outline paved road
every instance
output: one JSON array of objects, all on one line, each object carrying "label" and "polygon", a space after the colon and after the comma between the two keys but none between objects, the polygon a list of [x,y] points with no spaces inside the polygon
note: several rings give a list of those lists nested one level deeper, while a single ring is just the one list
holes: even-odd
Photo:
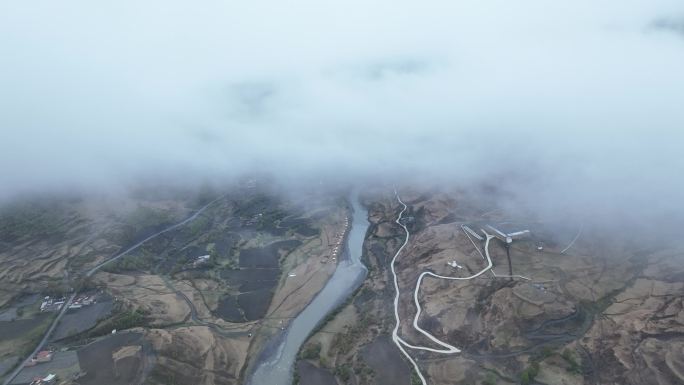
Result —
[{"label": "paved road", "polygon": [[402,344],[407,343],[398,336],[398,331],[400,324],[400,320],[398,311],[399,293],[398,281],[395,269],[395,262],[397,257],[408,243],[409,237],[409,232],[406,226],[400,221],[407,208],[406,204],[401,200],[397,192],[395,191],[396,198],[403,207],[395,222],[405,230],[406,234],[405,240],[401,246],[397,251],[391,262],[391,271],[393,275],[393,279],[395,288],[394,309],[395,320],[396,320],[395,326],[392,332],[392,339],[393,341],[402,353],[411,363],[414,367],[415,371],[420,378],[423,385],[427,385],[426,381],[418,365],[408,352],[404,348]]},{"label": "paved road", "polygon": [[470,280],[478,277],[491,269],[493,265],[488,251],[489,243],[493,236],[485,232],[486,237],[485,246],[485,252],[488,263],[487,267],[486,267],[477,273],[467,277],[453,277],[440,275],[427,271],[420,274],[414,292],[414,301],[417,311],[413,321],[413,327],[418,331],[436,343],[446,348],[447,349],[435,349],[427,347],[417,346],[409,346],[410,348],[429,351],[439,353],[449,354],[454,353],[459,353],[461,350],[445,342],[441,341],[420,327],[418,323],[419,318],[422,311],[418,296],[422,281],[425,276],[430,276],[443,279],[452,280]]},{"label": "paved road", "polygon": [[422,309],[420,305],[418,295],[423,278],[426,276],[450,280],[470,280],[478,277],[492,269],[493,265],[489,252],[489,244],[493,236],[482,230],[486,237],[484,249],[487,262],[487,266],[477,273],[467,277],[452,277],[439,275],[428,271],[421,273],[418,279],[414,292],[414,302],[417,308],[417,312],[414,318],[412,326],[419,332],[431,340],[445,349],[437,349],[428,347],[409,344],[398,335],[400,324],[400,320],[398,307],[400,292],[395,267],[395,263],[397,258],[407,244],[410,236],[410,234],[406,226],[401,223],[402,216],[407,209],[407,205],[403,202],[395,189],[395,194],[398,201],[403,207],[398,216],[395,222],[404,229],[406,236],[403,243],[394,256],[390,265],[395,288],[394,308],[395,322],[395,326],[392,332],[392,339],[399,349],[415,368],[416,373],[420,379],[423,385],[427,385],[427,382],[417,363],[406,350],[405,347],[407,348],[445,354],[450,354],[459,353],[461,350],[445,342],[438,339],[420,327],[418,322]]},{"label": "paved road", "polygon": [[560,252],[561,254],[565,253],[568,249],[570,249],[577,240],[581,234],[583,230],[583,225],[582,223],[576,235],[569,245]]},{"label": "paved road", "polygon": [[[493,267],[489,270],[495,278],[518,278],[530,281],[532,279],[521,275],[500,275],[495,272]],[[484,255],[480,250],[478,245],[474,242],[469,233],[465,229],[465,225],[461,225],[461,227],[465,234],[469,239],[477,251],[481,256],[484,261],[485,257]]]},{"label": "paved road", "polygon": [[[97,265],[86,272],[85,277],[90,277],[103,267],[121,258],[142,245],[146,242],[162,234],[184,225],[193,220],[204,211],[208,207],[217,201],[225,197],[225,194],[202,207],[191,216],[180,222],[154,234],[146,238],[111,258]],[[3,385],[8,385],[20,372],[28,361],[38,353],[45,345],[59,322],[70,306],[74,299],[79,293],[74,291],[69,297],[39,343],[31,354],[13,371],[3,380]]]}]

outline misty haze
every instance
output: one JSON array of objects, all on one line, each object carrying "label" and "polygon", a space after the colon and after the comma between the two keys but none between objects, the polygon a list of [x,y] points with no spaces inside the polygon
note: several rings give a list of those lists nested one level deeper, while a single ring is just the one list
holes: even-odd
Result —
[{"label": "misty haze", "polygon": [[684,202],[684,70],[684,2],[672,0],[542,1],[538,0],[318,2],[122,1],[109,3],[38,0],[0,3],[0,380],[3,384],[124,385],[386,385],[553,385],[684,384]]}]

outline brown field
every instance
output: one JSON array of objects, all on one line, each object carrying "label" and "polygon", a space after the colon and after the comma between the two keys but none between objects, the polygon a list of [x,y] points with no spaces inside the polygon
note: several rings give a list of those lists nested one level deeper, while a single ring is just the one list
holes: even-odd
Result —
[{"label": "brown field", "polygon": [[241,369],[244,364],[250,340],[246,337],[224,337],[207,327],[185,327],[171,330],[152,329],[146,332],[146,336],[150,340],[157,355],[156,362],[148,380],[149,384],[238,384]]},{"label": "brown field", "polygon": [[190,316],[190,309],[184,300],[178,297],[175,292],[167,287],[161,276],[144,274],[134,275],[125,275],[100,272],[93,276],[96,282],[107,287],[108,291],[118,300],[122,301],[131,307],[147,311],[149,317],[153,320],[152,324],[173,324],[185,321]]},{"label": "brown field", "polygon": [[145,345],[142,332],[124,332],[105,337],[78,350],[78,357],[81,369],[85,373],[74,382],[80,385],[94,385],[98,384],[117,385],[131,384],[139,382],[144,369],[146,357],[142,354],[121,355],[121,349],[127,349],[135,353]]}]

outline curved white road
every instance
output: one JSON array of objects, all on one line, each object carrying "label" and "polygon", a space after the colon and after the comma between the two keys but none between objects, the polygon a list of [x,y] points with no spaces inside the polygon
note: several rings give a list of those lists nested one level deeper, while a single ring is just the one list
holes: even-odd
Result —
[{"label": "curved white road", "polygon": [[[486,237],[484,248],[485,252],[483,256],[476,244],[469,238],[482,257],[487,260],[487,266],[477,273],[467,277],[452,277],[439,275],[428,271],[421,273],[417,281],[413,296],[417,311],[412,324],[415,329],[435,343],[443,347],[443,349],[437,349],[428,347],[409,344],[398,335],[400,324],[400,320],[398,307],[400,294],[397,275],[395,269],[395,263],[397,258],[407,244],[409,239],[410,234],[406,226],[401,223],[402,216],[407,209],[407,205],[403,202],[395,189],[395,195],[398,201],[403,207],[395,222],[404,229],[406,236],[403,243],[394,256],[390,265],[395,288],[394,306],[395,326],[392,332],[392,339],[399,349],[412,364],[423,385],[427,385],[427,382],[418,365],[405,348],[428,351],[437,353],[448,354],[459,353],[461,350],[456,347],[438,339],[425,330],[420,327],[418,323],[422,310],[418,295],[423,278],[426,276],[450,280],[470,280],[478,277],[490,270],[496,277],[510,277],[498,275],[492,271],[493,264],[488,250],[490,241],[493,236],[482,230]],[[515,276],[520,278],[529,280],[529,278],[519,276]]]},{"label": "curved white road", "polygon": [[582,223],[575,237],[574,238],[567,247],[564,248],[560,253],[562,254],[572,247],[577,240],[581,234],[583,230],[583,223]]},{"label": "curved white road", "polygon": [[[500,275],[496,273],[492,267],[490,271],[494,277],[499,278],[518,278],[526,280],[531,281],[531,278],[519,275]],[[472,243],[476,250],[481,256],[484,261],[485,257],[484,254],[480,251],[479,247],[472,239],[472,238],[465,229],[465,225],[462,224],[461,227],[464,233]]]}]

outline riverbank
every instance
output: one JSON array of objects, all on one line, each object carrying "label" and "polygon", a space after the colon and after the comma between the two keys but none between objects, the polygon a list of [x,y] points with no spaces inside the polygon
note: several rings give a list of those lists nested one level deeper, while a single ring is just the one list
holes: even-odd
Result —
[{"label": "riverbank", "polygon": [[325,286],[311,302],[289,325],[284,332],[279,334],[268,343],[256,361],[258,363],[248,377],[248,384],[256,385],[260,384],[289,385],[292,378],[293,368],[300,346],[325,317],[347,299],[363,281],[367,270],[361,262],[362,246],[368,226],[367,212],[360,204],[357,191],[351,195],[352,216],[351,227],[347,234],[345,250],[346,257],[338,262],[337,269]]}]

